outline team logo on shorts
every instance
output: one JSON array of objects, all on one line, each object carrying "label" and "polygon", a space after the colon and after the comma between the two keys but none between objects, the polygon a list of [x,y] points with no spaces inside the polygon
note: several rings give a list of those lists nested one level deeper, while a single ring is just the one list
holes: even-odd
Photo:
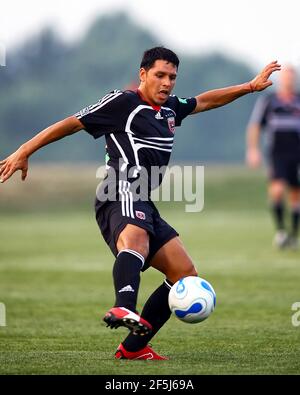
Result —
[{"label": "team logo on shorts", "polygon": [[169,130],[173,133],[175,132],[175,119],[174,117],[170,117],[169,116],[168,121]]},{"label": "team logo on shorts", "polygon": [[145,220],[146,218],[146,216],[144,212],[139,211],[135,211],[136,217],[142,220]]}]

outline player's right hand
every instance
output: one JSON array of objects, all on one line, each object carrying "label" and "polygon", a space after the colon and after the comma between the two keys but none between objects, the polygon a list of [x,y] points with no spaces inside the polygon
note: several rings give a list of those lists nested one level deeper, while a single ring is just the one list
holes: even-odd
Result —
[{"label": "player's right hand", "polygon": [[264,68],[251,82],[251,86],[253,87],[253,91],[261,91],[265,89],[273,84],[271,80],[269,80],[269,78],[272,74],[273,72],[282,70],[281,69],[281,65],[279,65],[277,61],[273,61]]},{"label": "player's right hand", "polygon": [[28,158],[27,156],[22,149],[23,148],[20,148],[8,157],[0,162],[0,182],[3,183],[11,177],[17,170],[21,170],[22,174],[21,176],[23,181],[25,180],[27,175],[28,169]]},{"label": "player's right hand", "polygon": [[261,162],[261,153],[259,149],[255,148],[252,148],[247,150],[246,159],[247,165],[251,168],[257,168],[260,166]]}]

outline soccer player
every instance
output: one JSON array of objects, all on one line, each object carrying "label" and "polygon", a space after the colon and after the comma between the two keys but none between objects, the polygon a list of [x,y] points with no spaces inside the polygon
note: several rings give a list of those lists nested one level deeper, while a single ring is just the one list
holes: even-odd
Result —
[{"label": "soccer player", "polygon": [[[247,158],[248,164],[252,167],[257,167],[261,162],[260,139],[261,131],[265,129],[267,140],[267,157],[269,168],[269,186],[268,191],[272,211],[275,221],[276,231],[273,243],[277,247],[282,248],[289,247],[294,248],[298,248],[298,238],[300,207],[300,94],[296,92],[296,73],[293,67],[285,65],[279,75],[279,82],[277,91],[266,96],[259,98],[255,106],[249,122],[247,133]],[[290,232],[287,231],[285,221],[285,195],[288,191],[288,198],[291,211],[291,227]]]},{"label": "soccer player", "polygon": [[[16,170],[21,170],[24,181],[28,170],[28,158],[36,151],[45,145],[84,129],[95,138],[105,136],[107,148],[108,166],[107,176],[98,190],[95,207],[97,222],[104,238],[114,255],[113,277],[116,300],[114,306],[105,314],[104,321],[111,327],[126,326],[131,332],[119,346],[115,354],[115,358],[161,360],[166,358],[157,354],[148,344],[150,340],[168,320],[171,314],[168,304],[168,295],[171,285],[184,276],[197,276],[197,271],[175,230],[164,221],[148,195],[136,199],[137,192],[133,187],[136,180],[144,176],[146,185],[152,187],[151,168],[167,166],[172,149],[175,129],[187,116],[225,105],[242,96],[251,92],[263,90],[273,84],[269,79],[273,72],[280,69],[280,65],[275,61],[267,65],[251,82],[206,92],[192,98],[179,98],[171,94],[176,82],[179,64],[179,59],[175,53],[163,47],[155,47],[144,52],[139,71],[140,83],[137,91],[122,91],[116,90],[106,95],[96,103],[61,121],[45,129],[23,145],[15,152],[0,163],[0,182],[6,182]],[[166,280],[150,295],[140,315],[136,310],[141,271],[145,271],[150,266],[165,274]]]}]

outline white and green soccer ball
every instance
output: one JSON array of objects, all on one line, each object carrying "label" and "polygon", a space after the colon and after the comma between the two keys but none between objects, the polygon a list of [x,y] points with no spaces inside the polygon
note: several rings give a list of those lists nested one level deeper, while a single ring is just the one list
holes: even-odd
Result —
[{"label": "white and green soccer ball", "polygon": [[173,314],[180,320],[187,323],[196,323],[201,322],[208,318],[215,308],[216,304],[216,294],[211,284],[202,278],[195,276],[189,276],[181,279],[173,285],[169,293],[169,299],[168,297],[169,306]]}]

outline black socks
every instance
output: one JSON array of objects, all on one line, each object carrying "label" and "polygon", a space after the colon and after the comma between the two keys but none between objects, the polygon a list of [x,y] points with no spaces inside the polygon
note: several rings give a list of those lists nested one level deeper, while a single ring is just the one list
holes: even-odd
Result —
[{"label": "black socks", "polygon": [[[144,262],[143,256],[137,252],[129,249],[125,249],[119,253],[115,262],[113,270],[113,275],[116,299],[115,307],[124,307],[136,313],[136,308],[140,278],[140,270],[142,269]],[[171,313],[168,303],[168,296],[172,283],[165,279],[163,284],[157,288],[149,298],[146,303],[140,316],[150,323],[153,329],[151,334],[143,336],[134,335],[130,333],[123,343],[126,350],[133,352],[140,350],[146,346],[150,340],[167,321],[170,317]]]},{"label": "black socks", "polygon": [[113,268],[113,275],[115,291],[116,298],[115,307],[124,307],[134,312],[136,312],[137,299],[140,281],[140,271],[143,266],[144,262],[144,257],[137,252],[129,249],[120,251],[118,255]]},{"label": "black socks", "polygon": [[285,207],[283,202],[279,202],[277,203],[273,203],[272,208],[273,215],[274,217],[275,223],[277,230],[283,230],[285,229],[284,218]]},{"label": "black socks", "polygon": [[160,328],[167,322],[170,317],[171,313],[168,303],[168,297],[169,293],[172,283],[167,280],[165,280],[163,284],[157,288],[149,298],[146,303],[144,307],[142,312],[141,317],[148,321],[152,326],[153,329],[150,335],[140,336],[134,335],[130,333],[127,337],[122,343],[126,350],[132,352],[138,351],[145,347],[153,336],[157,333]]},{"label": "black socks", "polygon": [[[285,228],[284,213],[285,215],[285,207],[283,202],[277,202],[279,203],[274,203],[272,206],[272,210],[277,230],[284,230]],[[297,237],[299,229],[300,221],[300,207],[296,207],[291,209],[291,234],[293,237]]]},{"label": "black socks", "polygon": [[298,235],[299,226],[300,212],[300,207],[296,207],[298,208],[293,208],[292,213],[292,236],[296,238]]}]

